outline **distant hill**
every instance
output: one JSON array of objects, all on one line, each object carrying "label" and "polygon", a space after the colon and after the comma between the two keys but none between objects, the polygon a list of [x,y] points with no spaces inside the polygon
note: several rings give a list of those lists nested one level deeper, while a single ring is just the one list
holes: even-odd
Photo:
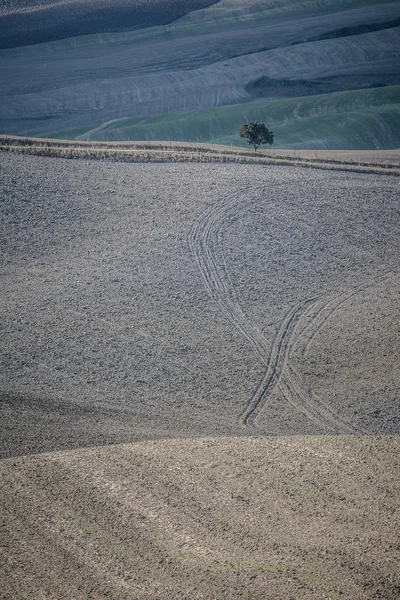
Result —
[{"label": "distant hill", "polygon": [[[400,82],[400,12],[398,1],[360,0],[316,0],[312,2],[284,0],[249,0],[245,3],[234,0],[180,2],[155,0],[136,2],[128,17],[125,7],[113,4],[112,18],[107,17],[111,4],[102,4],[93,12],[93,3],[83,0],[78,4],[68,3],[68,19],[61,17],[67,6],[64,2],[34,4],[29,0],[22,8],[7,7],[0,21],[9,45],[19,46],[1,50],[0,132],[38,136],[68,136],[95,139],[120,139],[125,135],[133,139],[154,139],[155,131],[164,139],[216,141],[241,144],[236,132],[238,120],[247,114],[252,103],[282,101],[283,114],[287,105],[290,115],[274,120],[276,147],[391,148],[400,146],[396,124],[398,120],[398,98],[392,94]],[[369,98],[371,89],[379,90],[373,110],[368,109],[367,121],[363,102],[353,109],[345,127],[338,127],[337,115],[343,113],[342,94],[352,90],[357,98]],[[225,129],[211,130],[206,112],[204,124],[193,112],[226,107]],[[317,130],[309,134],[309,126],[289,106],[292,98],[304,98],[300,104],[308,108],[302,118],[318,120]],[[353,133],[360,126],[374,129],[368,139]],[[32,37],[44,31],[42,39],[66,38],[32,45]],[[322,115],[315,111],[321,101],[327,108]],[[79,27],[71,24],[79,9]],[[41,18],[47,14],[45,29],[40,30]],[[92,34],[82,36],[88,23]],[[167,123],[161,131],[154,123]],[[9,18],[19,25],[10,29]],[[193,117],[198,125],[193,133]]]},{"label": "distant hill", "polygon": [[15,0],[7,1],[2,9],[3,14],[1,22],[0,41],[0,48],[6,48],[34,44],[95,33],[136,29],[170,23],[191,11],[206,7],[218,0],[136,0],[129,2],[122,0],[53,0]]},{"label": "distant hill", "polygon": [[272,128],[281,148],[352,149],[397,148],[400,144],[400,86],[392,86],[286,99],[245,103],[212,109],[157,115],[144,119],[140,118],[116,120],[98,127],[55,132],[57,138],[99,141],[142,140],[175,140],[246,146],[246,141],[240,138],[238,132],[241,124],[249,120],[265,121]]}]

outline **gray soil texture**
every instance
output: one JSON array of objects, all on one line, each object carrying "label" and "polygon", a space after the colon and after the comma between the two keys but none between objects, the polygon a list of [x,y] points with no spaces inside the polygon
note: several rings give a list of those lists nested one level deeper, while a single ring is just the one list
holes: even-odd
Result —
[{"label": "gray soil texture", "polygon": [[221,164],[134,164],[5,155],[1,156],[1,188],[3,223],[1,280],[2,290],[1,322],[2,457],[171,437],[319,434],[399,434],[399,392],[400,310],[399,179],[394,176],[323,171],[291,167]]}]

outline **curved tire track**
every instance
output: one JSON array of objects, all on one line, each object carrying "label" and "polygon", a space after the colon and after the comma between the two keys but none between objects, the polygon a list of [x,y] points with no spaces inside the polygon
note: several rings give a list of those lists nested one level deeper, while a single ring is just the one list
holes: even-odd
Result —
[{"label": "curved tire track", "polygon": [[389,277],[390,273],[385,273],[372,278],[367,281],[353,287],[330,299],[321,305],[316,313],[302,332],[302,337],[310,328],[312,332],[305,342],[302,348],[302,352],[303,356],[306,356],[315,338],[324,326],[328,320],[330,320],[341,307],[344,304],[359,292],[367,289],[379,281],[383,281]]},{"label": "curved tire track", "polygon": [[352,434],[367,433],[361,429],[354,426],[348,421],[340,416],[312,393],[308,395],[302,388],[297,373],[293,367],[287,364],[287,372],[283,373],[279,386],[286,399],[294,408],[304,413],[310,420],[334,433],[345,433]]},{"label": "curved tire track", "polygon": [[244,425],[248,424],[250,418],[254,418],[259,411],[263,408],[267,399],[272,393],[279,381],[287,361],[289,351],[290,341],[297,324],[305,308],[312,300],[307,300],[289,311],[283,320],[274,341],[267,364],[267,367],[262,380],[260,384],[248,402],[244,410],[239,417],[239,422]]},{"label": "curved tire track", "polygon": [[[311,391],[308,395],[304,393],[298,380],[299,376],[293,366],[288,364],[287,373],[283,373],[280,389],[290,404],[294,407],[303,411],[312,421],[321,423],[320,419],[322,418],[324,426],[333,430],[352,434],[357,433],[368,433],[362,429],[354,427],[347,419],[341,417]],[[303,329],[294,344],[293,349],[299,342],[309,331],[310,335],[306,336],[300,349],[301,356],[306,356],[315,338],[325,325],[337,312],[343,305],[359,292],[367,289],[377,282],[384,281],[389,277],[391,273],[384,273],[355,286],[333,297],[322,303]],[[300,404],[297,399],[301,400]]]},{"label": "curved tire track", "polygon": [[[255,420],[278,385],[288,402],[313,422],[331,431],[351,433],[361,433],[361,431],[335,413],[332,409],[318,399],[312,393],[308,396],[301,387],[297,374],[288,361],[290,355],[297,343],[307,331],[313,330],[305,345],[307,349],[323,325],[340,307],[345,301],[362,289],[371,285],[371,281],[360,285],[333,298],[322,304],[310,319],[309,313],[322,300],[315,298],[308,298],[290,309],[283,319],[272,345],[265,337],[260,330],[251,323],[234,297],[233,287],[220,246],[219,234],[221,227],[232,210],[236,209],[241,200],[240,194],[234,194],[227,199],[211,206],[196,220],[189,234],[189,240],[191,251],[208,293],[218,305],[224,315],[248,341],[266,366],[263,377],[238,419],[238,423],[247,427]],[[297,334],[305,320],[306,323],[298,336]],[[383,275],[372,280],[384,279]]]},{"label": "curved tire track", "polygon": [[229,278],[223,260],[218,263],[217,258],[219,243],[218,236],[219,228],[231,210],[235,208],[239,199],[238,195],[233,195],[228,200],[212,206],[204,212],[192,227],[189,240],[193,256],[209,294],[216,302],[225,316],[250,343],[263,360],[267,358],[270,348],[270,344],[263,335],[248,319],[238,303],[234,300]]}]

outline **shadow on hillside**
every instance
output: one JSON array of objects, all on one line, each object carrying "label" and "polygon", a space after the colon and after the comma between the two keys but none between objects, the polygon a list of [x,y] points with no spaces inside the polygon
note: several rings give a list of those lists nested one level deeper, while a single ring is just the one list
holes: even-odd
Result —
[{"label": "shadow on hillside", "polygon": [[[103,446],[159,439],[232,436],[233,437],[251,437],[283,435],[321,435],[321,430],[299,427],[298,431],[288,430],[273,431],[266,433],[253,428],[239,428],[232,419],[232,425],[216,428],[211,416],[209,423],[197,422],[189,413],[185,422],[172,420],[168,423],[160,417],[151,416],[146,419],[134,412],[135,409],[114,407],[98,404],[77,404],[69,400],[53,399],[20,393],[0,392],[0,410],[2,426],[0,430],[0,459],[50,452],[97,446]],[[393,420],[400,424],[399,418],[379,410],[371,413],[369,434],[393,434]]]},{"label": "shadow on hillside", "polygon": [[[71,401],[18,393],[0,392],[0,411],[2,425],[0,429],[0,458],[64,450],[70,450],[75,448],[107,445],[131,442],[149,439],[179,437],[185,435],[176,428],[170,430],[160,424],[142,423],[132,411],[124,409],[90,404],[77,404]],[[194,437],[194,431],[185,433]]]},{"label": "shadow on hillside", "polygon": [[194,10],[198,10],[215,4],[216,0],[135,0],[135,2],[113,1],[99,7],[97,2],[83,2],[79,0],[67,3],[62,1],[48,5],[43,4],[39,10],[34,3],[35,10],[24,12],[12,12],[2,17],[2,32],[0,36],[0,48],[7,48],[35,44],[90,34],[130,30],[168,24]]}]

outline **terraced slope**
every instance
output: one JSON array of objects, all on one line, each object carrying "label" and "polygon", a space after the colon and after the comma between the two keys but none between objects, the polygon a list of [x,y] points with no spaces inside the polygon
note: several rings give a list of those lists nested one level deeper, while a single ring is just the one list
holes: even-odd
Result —
[{"label": "terraced slope", "polygon": [[[390,86],[399,83],[400,64],[397,50],[400,36],[398,4],[393,2],[324,2],[298,3],[281,2],[273,6],[268,2],[255,2],[238,9],[235,4],[220,2],[203,11],[194,11],[170,25],[126,32],[82,36],[50,43],[3,50],[0,71],[3,83],[0,110],[0,130],[14,134],[53,135],[63,130],[100,126],[116,119],[142,117],[250,102],[255,98],[274,99],[377,86]],[[391,147],[383,134],[374,147]],[[328,132],[334,131],[338,123],[327,123]],[[278,146],[286,144],[286,139],[277,139]],[[355,139],[353,148],[364,147]],[[291,144],[298,141],[295,129]],[[232,131],[224,131],[224,137],[231,135]]]},{"label": "terraced slope", "polygon": [[9,600],[51,596],[61,600],[133,600],[173,600],[237,600],[245,598],[268,600],[339,598],[346,600],[397,599],[400,585],[398,570],[399,438],[390,436],[332,437],[232,438],[214,438],[152,442],[39,455],[0,461],[3,523],[0,537],[9,560],[2,563],[2,597]]}]

